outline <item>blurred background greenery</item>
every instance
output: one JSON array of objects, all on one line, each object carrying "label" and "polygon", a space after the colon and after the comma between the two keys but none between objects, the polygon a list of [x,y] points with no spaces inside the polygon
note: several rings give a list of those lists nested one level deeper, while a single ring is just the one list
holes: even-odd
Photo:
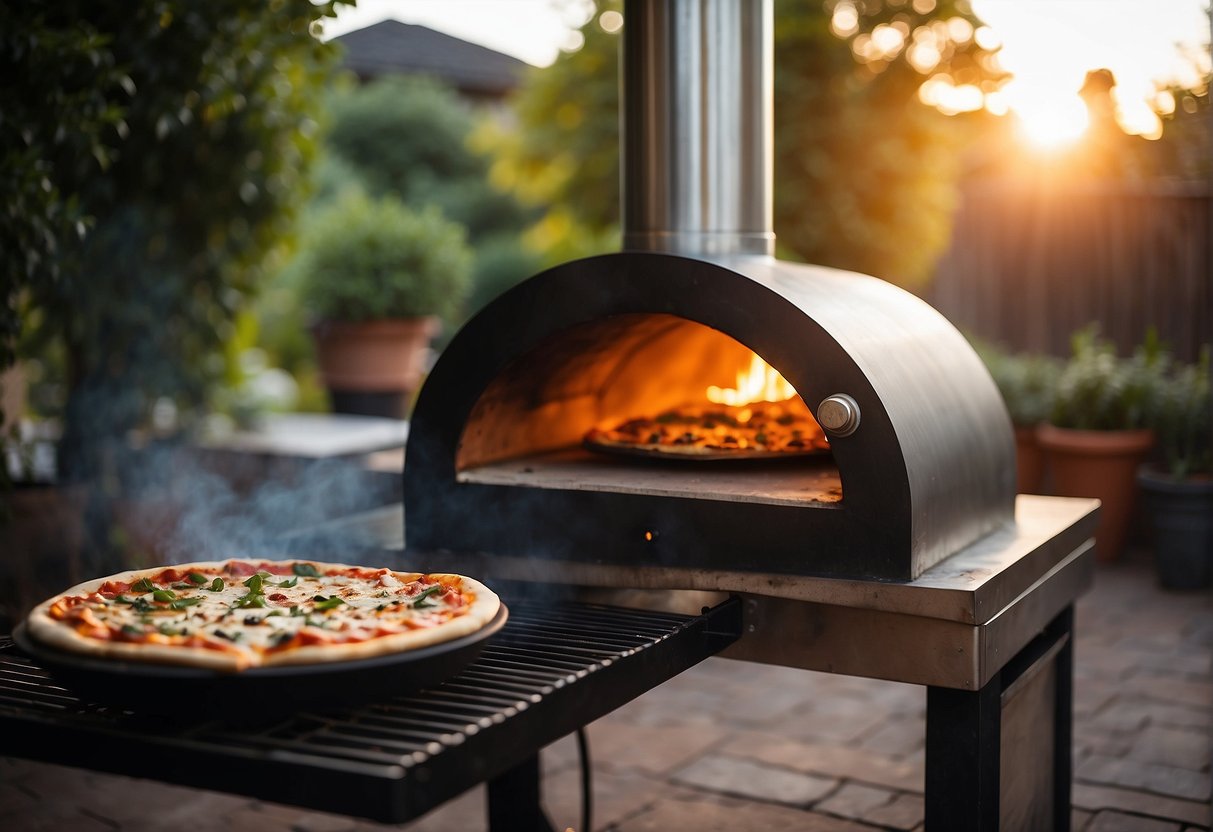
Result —
[{"label": "blurred background greenery", "polygon": [[[15,417],[57,425],[59,481],[103,481],[132,442],[184,436],[252,411],[328,409],[308,332],[320,313],[303,290],[309,244],[340,227],[342,206],[397,205],[457,226],[470,249],[470,286],[453,280],[441,310],[446,335],[503,290],[544,267],[619,247],[618,47],[621,4],[567,0],[578,13],[566,49],[542,69],[461,52],[462,71],[482,61],[493,82],[474,90],[455,75],[404,66],[367,71],[356,63],[367,36],[322,37],[338,4],[303,0],[185,2],[181,0],[67,1],[0,5],[0,69],[9,80],[0,89],[0,185],[7,200],[0,224],[0,369],[20,358],[21,381],[5,375],[6,432],[19,431]],[[1115,77],[1095,68],[1082,88],[1090,122],[1084,140],[1043,154],[1025,150],[1010,117],[992,105],[1010,76],[999,62],[999,44],[966,0],[788,0],[775,4],[775,224],[780,256],[876,274],[921,294],[963,325],[1010,351],[1064,354],[1070,333],[1092,318],[1126,351],[1154,324],[1183,360],[1194,361],[1209,336],[1209,105],[1207,56],[1194,58],[1200,81],[1158,89],[1156,137],[1129,136],[1116,121]],[[1121,212],[1092,230],[1048,231],[1107,208]],[[1126,254],[1127,229],[1149,226],[1161,236]],[[28,475],[28,460],[11,445],[3,475]],[[1080,277],[1083,269],[1117,277],[1114,285]],[[1129,298],[1114,310],[1088,299]],[[385,233],[400,217],[384,210]]]}]

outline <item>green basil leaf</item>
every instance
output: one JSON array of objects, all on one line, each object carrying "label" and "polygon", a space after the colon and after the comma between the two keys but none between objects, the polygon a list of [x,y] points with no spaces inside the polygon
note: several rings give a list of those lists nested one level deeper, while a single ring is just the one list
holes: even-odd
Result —
[{"label": "green basil leaf", "polygon": [[128,624],[122,626],[121,631],[124,634],[130,636],[144,636],[144,631],[140,628]]},{"label": "green basil leaf", "polygon": [[295,563],[292,568],[293,572],[296,576],[311,577],[320,577],[320,573],[312,563]]},{"label": "green basil leaf", "polygon": [[114,602],[123,604],[130,605],[134,603],[134,601],[122,594],[118,594],[113,600]]},{"label": "green basil leaf", "polygon": [[260,573],[253,575],[243,582],[243,585],[249,588],[250,593],[257,593],[261,592],[264,581]]},{"label": "green basil leaf", "polygon": [[292,588],[296,586],[298,581],[298,576],[276,583],[275,586],[285,588]]},{"label": "green basil leaf", "polygon": [[249,593],[238,600],[234,607],[238,609],[255,608],[264,608],[266,604],[264,595],[260,594]]},{"label": "green basil leaf", "polygon": [[152,592],[156,590],[156,586],[147,578],[143,578],[131,585],[132,590],[142,593]]},{"label": "green basil leaf", "polygon": [[208,583],[207,578],[203,575],[196,572],[188,573],[188,580],[194,584],[200,586]]},{"label": "green basil leaf", "polygon": [[306,614],[300,611],[300,607],[296,605],[290,607],[289,615],[294,617]]},{"label": "green basil leaf", "polygon": [[172,590],[164,589],[158,589],[152,592],[153,600],[163,602],[168,601],[172,601],[176,599],[176,595]]},{"label": "green basil leaf", "polygon": [[194,597],[190,598],[182,598],[174,600],[169,604],[169,608],[175,610],[181,610],[201,603],[202,599],[199,597]]},{"label": "green basil leaf", "polygon": [[224,581],[217,576],[211,583],[209,587],[208,586],[209,591],[216,592],[222,591],[225,587]]},{"label": "green basil leaf", "polygon": [[413,608],[423,608],[437,605],[432,602],[428,601],[429,597],[445,590],[445,587],[441,584],[436,584],[424,590],[415,597],[412,604]]},{"label": "green basil leaf", "polygon": [[156,608],[150,603],[140,596],[130,603],[134,610],[141,613],[154,611]]},{"label": "green basil leaf", "polygon": [[333,596],[326,600],[321,601],[316,604],[314,609],[318,611],[324,611],[333,609],[345,603],[343,599],[337,596]]}]

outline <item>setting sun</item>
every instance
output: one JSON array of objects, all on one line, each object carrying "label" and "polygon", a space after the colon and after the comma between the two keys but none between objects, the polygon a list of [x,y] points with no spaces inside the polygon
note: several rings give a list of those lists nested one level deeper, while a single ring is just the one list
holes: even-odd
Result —
[{"label": "setting sun", "polygon": [[1008,91],[1009,106],[1015,115],[1020,132],[1033,146],[1043,149],[1057,149],[1071,144],[1079,140],[1087,130],[1090,121],[1088,112],[1081,98],[1077,94],[1051,88],[1026,88],[1017,97]]},{"label": "setting sun", "polygon": [[[1096,13],[1089,4],[1028,2],[1020,0],[974,0],[973,8],[1000,40],[999,62],[1012,76],[998,92],[998,105],[1014,113],[1024,138],[1040,149],[1057,149],[1081,140],[1090,125],[1090,113],[1079,92],[1089,71],[1105,68],[1111,71],[1115,86],[1109,91],[1113,107],[1110,117],[1127,133],[1155,139],[1161,134],[1161,123],[1151,103],[1157,100],[1159,83],[1177,82],[1194,87],[1208,64],[1208,54],[1200,43],[1207,42],[1208,23],[1201,3],[1173,0],[1163,3],[1144,3],[1137,0],[1106,0]],[[1188,36],[1179,40],[1175,33],[1187,29]],[[987,94],[986,108],[996,112],[989,99]]]}]

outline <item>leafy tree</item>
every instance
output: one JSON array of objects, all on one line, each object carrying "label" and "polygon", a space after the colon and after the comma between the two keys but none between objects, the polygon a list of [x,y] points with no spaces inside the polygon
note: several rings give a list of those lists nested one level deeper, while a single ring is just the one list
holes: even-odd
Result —
[{"label": "leafy tree", "polygon": [[19,306],[26,288],[32,284],[49,285],[60,278],[60,251],[81,237],[92,222],[80,203],[79,183],[102,172],[112,161],[117,128],[134,82],[116,63],[108,38],[87,20],[48,22],[46,12],[30,4],[0,4],[0,74],[21,81],[0,86],[0,188],[6,196],[0,224],[0,370],[12,363],[20,323]]},{"label": "leafy tree", "polygon": [[[922,280],[947,241],[954,198],[957,151],[965,137],[945,115],[920,100],[919,90],[928,78],[980,89],[998,81],[999,72],[973,37],[979,23],[963,0],[920,0],[916,2],[778,2],[775,12],[775,229],[784,255],[869,272],[909,285]],[[514,103],[523,128],[515,140],[503,143],[493,180],[512,189],[525,202],[548,205],[546,214],[529,232],[531,240],[564,256],[603,250],[618,243],[614,233],[618,215],[618,36],[601,28],[599,15],[583,26],[584,46],[560,57],[549,69],[533,72]],[[583,250],[568,251],[572,240]]]},{"label": "leafy tree", "polygon": [[1159,113],[1163,126],[1162,136],[1149,151],[1148,162],[1150,169],[1157,175],[1193,182],[1209,178],[1213,164],[1213,129],[1210,125],[1210,88],[1213,76],[1206,75],[1203,84],[1193,89],[1173,86],[1163,91],[1170,99],[1171,107]]},{"label": "leafy tree", "polygon": [[[428,78],[386,76],[363,87],[333,95],[330,106],[332,125],[326,144],[337,159],[357,172],[363,185],[375,196],[395,196],[417,210],[432,205],[465,227],[478,254],[475,269],[475,303],[529,274],[522,271],[536,260],[523,249],[518,236],[531,217],[513,196],[489,184],[489,157],[472,146],[471,139],[476,130],[477,116],[450,88]],[[492,246],[481,249],[489,239]]]},{"label": "leafy tree", "polygon": [[[331,3],[285,0],[262,4],[230,0],[195,3],[184,0],[64,0],[51,4],[6,4],[0,20],[0,66],[19,67],[17,91],[6,90],[0,128],[5,138],[2,170],[6,187],[28,164],[41,173],[43,196],[27,202],[26,229],[7,215],[3,232],[6,315],[18,303],[29,349],[43,355],[55,349],[63,355],[67,394],[58,456],[63,479],[110,483],[108,461],[122,456],[129,431],[146,419],[155,401],[169,397],[187,409],[204,401],[210,383],[223,374],[222,348],[238,311],[255,289],[263,260],[286,235],[316,142],[319,88],[336,54],[309,34],[315,19],[332,13]],[[93,532],[104,535],[102,517]]]}]

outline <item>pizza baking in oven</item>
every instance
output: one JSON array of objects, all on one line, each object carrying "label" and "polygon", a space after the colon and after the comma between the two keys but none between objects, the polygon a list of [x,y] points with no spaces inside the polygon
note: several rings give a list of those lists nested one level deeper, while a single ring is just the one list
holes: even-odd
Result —
[{"label": "pizza baking in oven", "polygon": [[712,404],[684,407],[666,411],[654,417],[633,418],[612,427],[591,429],[586,435],[583,443],[590,450],[657,457],[672,457],[692,459],[715,459],[771,458],[827,452],[829,446],[822,430],[800,398],[796,397],[780,402],[756,402],[741,406]]},{"label": "pizza baking in oven", "polygon": [[45,645],[82,655],[237,671],[255,667],[335,662],[418,649],[475,633],[490,622],[500,609],[499,599],[491,590],[471,578],[450,574],[425,574],[306,561],[279,562],[230,560],[133,571],[85,582],[43,602],[32,611],[27,622],[30,636]]}]

